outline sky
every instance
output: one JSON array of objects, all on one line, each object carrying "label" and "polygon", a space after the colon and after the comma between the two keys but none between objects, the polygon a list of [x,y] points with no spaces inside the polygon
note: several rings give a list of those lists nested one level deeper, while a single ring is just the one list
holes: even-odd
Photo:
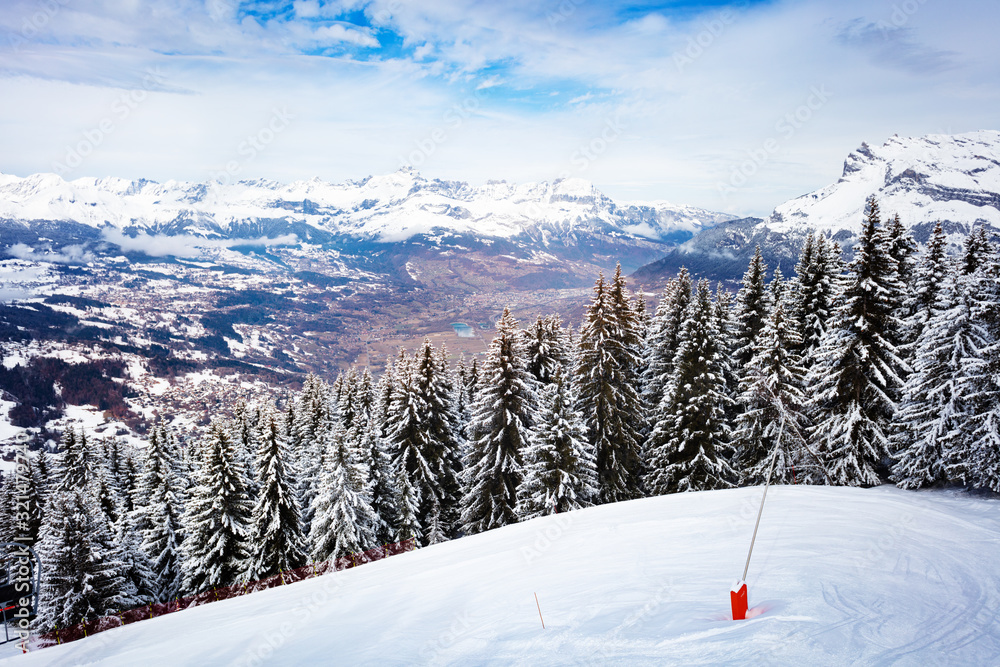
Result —
[{"label": "sky", "polygon": [[466,0],[308,0],[251,2],[226,0],[0,0],[0,172],[18,176],[54,171],[68,180],[87,176],[223,182],[261,178],[284,182],[313,178],[339,182],[412,167],[426,177],[483,183],[491,179],[524,182],[583,177],[616,200],[662,200],[741,215],[765,215],[782,202],[837,181],[846,155],[864,142],[881,145],[888,137],[1000,129],[1000,3],[984,0],[760,0],[716,1],[520,0],[473,2]]}]

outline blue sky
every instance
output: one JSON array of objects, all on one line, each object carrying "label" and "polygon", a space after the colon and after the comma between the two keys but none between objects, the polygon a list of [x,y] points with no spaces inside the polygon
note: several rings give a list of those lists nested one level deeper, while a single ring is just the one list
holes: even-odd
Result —
[{"label": "blue sky", "polygon": [[918,135],[1000,128],[1000,9],[994,2],[924,0],[676,2],[546,0],[498,2],[379,0],[241,2],[237,0],[4,0],[0,31],[0,172],[22,175],[55,171],[65,177],[114,176],[197,181],[248,178],[345,180],[412,166],[430,178],[525,181],[584,177],[618,200],[659,199],[741,214],[765,214],[781,202],[837,180],[845,155],[863,142],[880,143],[893,134]]}]

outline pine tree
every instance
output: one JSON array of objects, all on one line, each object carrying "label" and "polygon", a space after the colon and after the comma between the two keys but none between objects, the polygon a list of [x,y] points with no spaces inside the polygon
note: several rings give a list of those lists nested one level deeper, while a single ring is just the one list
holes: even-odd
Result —
[{"label": "pine tree", "polygon": [[715,299],[715,307],[716,323],[718,331],[717,345],[723,381],[724,393],[727,398],[726,419],[730,424],[736,418],[742,407],[736,400],[740,391],[738,370],[733,361],[733,347],[735,343],[734,333],[735,323],[733,319],[731,295],[724,287],[720,281],[716,286]]},{"label": "pine tree", "polygon": [[232,424],[232,432],[234,447],[241,469],[247,472],[246,487],[251,503],[253,503],[258,491],[256,480],[250,472],[254,469],[254,458],[259,446],[257,440],[259,414],[257,408],[249,404],[242,398],[237,401]]},{"label": "pine tree", "polygon": [[359,443],[359,453],[364,458],[369,472],[368,484],[371,496],[371,506],[378,520],[374,528],[374,535],[377,543],[384,544],[396,541],[394,529],[398,522],[400,497],[396,484],[396,478],[390,457],[386,452],[379,433],[378,422],[374,415],[370,414],[364,424]]},{"label": "pine tree", "polygon": [[201,459],[184,515],[185,538],[182,547],[184,558],[184,586],[188,592],[199,592],[211,588],[231,585],[243,581],[248,571],[248,529],[251,517],[252,506],[245,487],[246,474],[237,455],[229,429],[216,421],[211,426],[201,449]]},{"label": "pine tree", "polygon": [[454,390],[447,364],[447,352],[442,344],[439,354],[435,354],[427,339],[415,360],[415,385],[423,407],[422,424],[427,436],[425,449],[421,456],[430,466],[433,473],[433,494],[426,495],[423,499],[432,501],[430,506],[421,507],[421,520],[423,528],[428,529],[432,516],[436,522],[440,535],[448,538],[455,537],[458,529],[461,491],[459,477],[459,471],[461,467],[458,417],[453,400]]},{"label": "pine tree", "polygon": [[887,252],[896,264],[897,270],[897,278],[907,293],[912,289],[916,263],[917,245],[910,232],[902,223],[900,216],[896,214],[886,225],[885,233],[887,238]]},{"label": "pine tree", "polygon": [[312,508],[321,478],[321,462],[324,454],[323,445],[334,420],[332,392],[331,387],[314,374],[309,374],[295,403],[296,414],[294,424],[295,436],[291,447],[299,476],[299,499],[303,517],[304,531],[308,532],[312,519]]},{"label": "pine tree", "polygon": [[[47,497],[47,492],[43,474],[35,462],[44,455],[42,450],[34,461],[29,462],[26,480],[26,485],[21,486],[11,498],[12,503],[21,503],[11,505],[10,524],[13,533],[7,541],[15,541],[30,546],[35,545],[38,540],[44,516],[44,509]],[[15,487],[13,475],[9,475],[8,480],[12,495]],[[15,518],[24,519],[15,515],[26,512],[27,516],[27,521],[14,521]],[[43,461],[41,469],[47,464]]]},{"label": "pine tree", "polygon": [[559,367],[554,371],[550,383],[542,391],[537,425],[524,456],[525,463],[523,480],[518,490],[518,513],[522,520],[555,513],[561,513],[592,505],[598,494],[596,458],[586,438],[586,430],[582,417],[574,406],[576,398],[570,382],[563,369]]},{"label": "pine tree", "polygon": [[135,591],[123,575],[124,564],[117,559],[118,551],[112,548],[113,539],[109,528],[84,487],[66,486],[54,492],[50,500],[37,551],[44,567],[36,626],[44,632],[58,626],[68,626],[107,615],[127,606],[135,598]]},{"label": "pine tree", "polygon": [[14,474],[8,471],[5,475],[0,470],[0,543],[17,542],[21,536],[23,524],[17,521],[17,513]]},{"label": "pine tree", "polygon": [[830,330],[826,336],[807,384],[813,388],[812,408],[816,413],[812,436],[822,454],[830,463],[832,479],[834,484],[870,486],[880,484],[878,470],[888,456],[888,429],[895,410],[894,397],[901,386],[904,364],[892,342],[896,337],[895,305],[900,291],[894,261],[888,253],[884,237],[879,228],[879,209],[873,196],[868,201],[866,218],[857,244],[846,289]]},{"label": "pine tree", "polygon": [[314,519],[309,537],[311,557],[315,562],[357,554],[375,545],[376,540],[374,530],[378,523],[378,518],[372,508],[369,490],[365,481],[366,473],[358,464],[356,452],[351,451],[343,428],[338,422],[326,438],[327,455],[324,460],[324,468],[320,486],[313,509]]},{"label": "pine tree", "polygon": [[912,288],[905,304],[907,319],[903,324],[904,330],[904,337],[911,346],[918,338],[932,316],[942,289],[950,274],[949,261],[947,255],[947,240],[940,221],[934,226],[926,247],[915,268]]},{"label": "pine tree", "polygon": [[535,322],[524,331],[524,347],[527,369],[540,385],[548,384],[556,370],[566,365],[569,361],[569,351],[567,347],[561,321],[558,315],[551,315],[544,318],[538,316]]},{"label": "pine tree", "polygon": [[757,338],[764,326],[770,307],[770,301],[766,283],[767,266],[763,258],[758,244],[743,277],[742,287],[737,294],[735,310],[735,336],[733,354],[734,363],[740,368],[745,367],[752,359]]},{"label": "pine tree", "polygon": [[974,380],[985,372],[984,352],[988,345],[988,332],[975,320],[971,294],[961,281],[952,281],[940,288],[932,317],[925,324],[915,346],[914,371],[905,382],[900,407],[894,419],[896,427],[893,442],[897,451],[891,476],[901,488],[917,488],[964,481],[971,478],[969,469],[974,423],[973,404]]},{"label": "pine tree", "polygon": [[132,608],[149,604],[158,599],[162,586],[150,560],[141,547],[141,537],[135,526],[134,515],[124,511],[118,522],[112,526],[115,551],[122,564],[121,574],[125,581],[124,590],[132,592],[131,597],[123,599],[121,608]]},{"label": "pine tree", "polygon": [[516,321],[505,307],[482,369],[482,381],[473,412],[473,420],[470,426],[470,440],[463,471],[464,491],[461,517],[465,534],[474,534],[517,522],[517,492],[523,473],[523,453],[530,439],[531,417],[537,401],[532,393],[534,381],[526,369]]},{"label": "pine tree", "polygon": [[133,512],[133,528],[141,537],[141,548],[150,561],[152,570],[159,583],[156,599],[162,602],[176,598],[182,590],[182,556],[180,550],[182,539],[183,500],[184,496],[179,471],[180,464],[174,441],[163,425],[157,425],[152,431],[148,445],[143,451],[143,469],[136,486],[136,506]]},{"label": "pine tree", "polygon": [[420,389],[414,360],[401,356],[395,366],[395,386],[392,392],[392,400],[387,417],[387,449],[392,460],[392,465],[405,479],[420,503],[415,512],[417,525],[411,536],[417,539],[424,538],[433,499],[438,494],[436,465],[425,457],[432,448],[428,432],[424,424],[424,417],[429,412]]},{"label": "pine tree", "polygon": [[735,476],[725,458],[728,451],[728,426],[725,419],[726,397],[718,344],[717,318],[708,281],[700,281],[693,300],[687,308],[680,335],[680,343],[673,362],[673,373],[656,414],[657,420],[647,445],[649,459],[647,485],[652,495],[687,491],[728,488]]},{"label": "pine tree", "polygon": [[624,318],[635,318],[619,273],[609,287],[601,274],[595,285],[593,299],[588,309],[578,342],[575,374],[578,397],[577,408],[584,416],[588,432],[588,441],[595,450],[599,481],[600,501],[604,503],[639,498],[642,493],[642,463],[640,452],[643,412],[637,389],[637,373],[639,366],[638,334],[633,321]]},{"label": "pine tree", "polygon": [[753,357],[740,382],[741,391],[740,402],[745,409],[737,418],[733,435],[736,452],[732,464],[745,484],[761,484],[766,481],[772,458],[775,457],[772,480],[778,483],[789,483],[793,481],[794,467],[805,459],[797,435],[805,425],[804,413],[806,400],[803,390],[805,371],[796,352],[801,343],[798,331],[798,323],[786,315],[785,306],[779,297],[758,339]]},{"label": "pine tree", "polygon": [[963,248],[964,252],[961,262],[961,275],[968,276],[974,274],[981,269],[988,266],[989,258],[993,251],[986,230],[982,227],[977,227],[966,239]]},{"label": "pine tree", "polygon": [[813,354],[818,348],[827,330],[839,289],[839,251],[826,241],[824,235],[808,233],[796,269],[795,315],[800,323],[801,352],[806,363],[811,364]]},{"label": "pine tree", "polygon": [[263,410],[259,421],[257,438],[258,446],[255,467],[259,492],[252,514],[250,530],[252,551],[251,579],[262,579],[306,564],[305,539],[302,533],[301,515],[297,497],[294,471],[278,418],[273,409],[269,406]]},{"label": "pine tree", "polygon": [[[973,376],[970,380],[973,390],[971,400],[975,417],[973,441],[968,449],[968,458],[964,481],[977,488],[1000,492],[1000,259],[995,248],[982,229],[976,233],[977,239],[967,251],[962,265],[963,281],[967,284],[973,319],[987,331],[989,344],[983,351],[984,368],[982,373]],[[974,266],[970,274],[964,272]]]},{"label": "pine tree", "polygon": [[686,268],[682,268],[676,278],[669,281],[661,295],[657,308],[646,333],[645,356],[643,384],[643,400],[648,412],[652,412],[659,404],[673,371],[673,361],[679,342],[679,337],[684,315],[692,297],[692,281]]},{"label": "pine tree", "polygon": [[59,480],[55,489],[60,491],[83,488],[87,486],[93,478],[96,464],[94,458],[91,454],[85,433],[81,430],[78,435],[71,427],[65,432],[62,443],[59,464]]}]

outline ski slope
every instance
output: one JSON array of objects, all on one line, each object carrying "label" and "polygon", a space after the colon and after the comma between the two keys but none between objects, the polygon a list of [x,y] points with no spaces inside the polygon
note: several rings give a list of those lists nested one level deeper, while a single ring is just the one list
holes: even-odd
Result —
[{"label": "ski slope", "polygon": [[[1000,665],[1000,500],[977,498],[954,492],[904,492],[889,486],[871,489],[782,486],[770,490],[748,578],[752,619],[729,621],[729,588],[742,571],[761,489],[755,488],[656,497],[545,518],[405,554],[335,574],[150,620],[7,660],[10,665],[177,665],[436,664],[521,665],[804,664]],[[533,593],[537,594],[546,625],[543,631]]]}]

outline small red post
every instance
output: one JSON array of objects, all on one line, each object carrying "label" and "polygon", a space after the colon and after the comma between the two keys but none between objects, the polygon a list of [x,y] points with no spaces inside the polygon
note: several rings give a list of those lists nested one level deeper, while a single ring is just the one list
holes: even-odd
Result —
[{"label": "small red post", "polygon": [[731,590],[731,600],[733,620],[745,620],[748,609],[748,592],[746,583],[742,580],[735,583]]}]

